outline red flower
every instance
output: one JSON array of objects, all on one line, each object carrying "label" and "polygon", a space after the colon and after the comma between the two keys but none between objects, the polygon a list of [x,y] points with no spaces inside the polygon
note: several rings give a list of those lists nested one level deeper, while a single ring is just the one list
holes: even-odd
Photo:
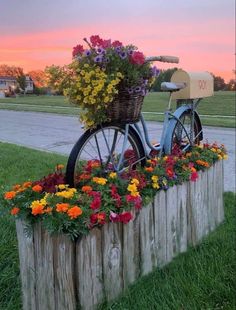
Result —
[{"label": "red flower", "polygon": [[134,206],[136,210],[140,210],[142,206],[142,200],[141,196],[138,196],[126,195],[126,201],[132,203],[133,203]]},{"label": "red flower", "polygon": [[116,201],[116,207],[119,208],[122,204],[121,197],[118,193],[117,191],[117,187],[113,184],[111,186],[111,194],[112,198]]},{"label": "red flower", "polygon": [[100,35],[94,35],[90,37],[90,41],[93,47],[100,46],[101,46],[101,45],[103,41],[99,36]]},{"label": "red flower", "polygon": [[174,175],[174,170],[171,168],[167,168],[166,170],[166,174],[167,174],[169,178],[174,178],[175,174]]},{"label": "red flower", "polygon": [[101,198],[99,197],[95,197],[97,198],[93,198],[95,199],[91,202],[90,207],[92,210],[96,210],[100,208],[101,206]]},{"label": "red flower", "polygon": [[136,51],[134,51],[130,57],[130,62],[133,64],[141,65],[144,64],[145,60],[144,54],[140,52]]},{"label": "red flower", "polygon": [[114,47],[120,47],[124,45],[119,41],[117,40],[113,42],[112,45]]},{"label": "red flower", "polygon": [[120,215],[114,212],[110,211],[110,215],[109,218],[111,222],[119,222],[120,220]]},{"label": "red flower", "polygon": [[110,39],[108,40],[102,40],[100,44],[100,48],[101,47],[105,49],[111,47],[111,40]]},{"label": "red flower", "polygon": [[74,57],[78,55],[78,54],[82,54],[84,51],[84,49],[82,45],[78,45],[74,47],[73,48],[72,56]]},{"label": "red flower", "polygon": [[195,182],[196,181],[198,177],[198,173],[195,171],[191,173],[190,180]]},{"label": "red flower", "polygon": [[106,222],[106,216],[105,212],[99,212],[101,213],[92,214],[90,217],[90,221],[92,225],[93,226],[97,224],[102,225],[104,225]]},{"label": "red flower", "polygon": [[120,222],[125,223],[123,224],[127,224],[132,218],[132,214],[129,212],[124,212],[119,216],[120,218]]}]

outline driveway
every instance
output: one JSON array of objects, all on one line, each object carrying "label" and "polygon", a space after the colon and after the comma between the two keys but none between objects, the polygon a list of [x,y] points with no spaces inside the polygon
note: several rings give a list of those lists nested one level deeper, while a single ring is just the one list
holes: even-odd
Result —
[{"label": "driveway", "polygon": [[[78,117],[58,115],[54,114],[0,110],[0,141],[7,142],[37,149],[54,152],[66,155],[69,154],[74,144],[83,131],[79,122]],[[211,127],[204,127],[204,140],[208,140],[210,142],[224,143],[228,151],[229,159],[224,162],[224,181],[225,191],[236,191],[235,186],[235,130],[231,129]],[[157,140],[159,139],[154,137],[160,137],[162,125],[153,122],[149,122],[148,125],[150,133],[151,139]]]}]

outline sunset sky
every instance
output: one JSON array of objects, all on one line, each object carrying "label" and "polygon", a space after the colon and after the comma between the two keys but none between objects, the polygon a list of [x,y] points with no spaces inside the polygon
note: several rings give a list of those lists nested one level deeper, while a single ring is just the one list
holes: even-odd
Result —
[{"label": "sunset sky", "polygon": [[[173,55],[181,58],[178,66],[186,70],[195,71],[209,71],[222,76],[227,81],[233,77],[233,71],[235,64],[234,0],[116,0],[29,0],[0,0],[0,63],[24,67],[25,72],[35,69],[44,69],[46,65],[61,65],[70,63],[72,47],[82,42],[83,37],[89,37],[94,34],[98,34],[105,39],[119,40],[125,44],[135,44],[146,56],[163,55]],[[167,68],[173,66],[159,63],[158,68]]]}]

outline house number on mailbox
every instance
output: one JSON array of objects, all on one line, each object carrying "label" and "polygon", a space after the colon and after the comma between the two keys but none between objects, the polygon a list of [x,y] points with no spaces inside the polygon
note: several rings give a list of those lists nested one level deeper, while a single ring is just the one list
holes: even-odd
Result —
[{"label": "house number on mailbox", "polygon": [[198,81],[199,87],[199,89],[203,90],[206,89],[206,81],[204,80],[200,80]]}]

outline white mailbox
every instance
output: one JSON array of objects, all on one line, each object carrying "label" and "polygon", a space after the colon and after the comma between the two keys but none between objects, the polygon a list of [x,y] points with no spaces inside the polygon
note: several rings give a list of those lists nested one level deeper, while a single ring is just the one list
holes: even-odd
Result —
[{"label": "white mailbox", "polygon": [[213,77],[210,73],[206,72],[187,72],[181,69],[174,72],[171,78],[171,82],[178,83],[185,83],[186,87],[185,88],[173,93],[173,99],[188,99],[201,98],[208,97],[212,96],[214,92],[213,81]]}]

